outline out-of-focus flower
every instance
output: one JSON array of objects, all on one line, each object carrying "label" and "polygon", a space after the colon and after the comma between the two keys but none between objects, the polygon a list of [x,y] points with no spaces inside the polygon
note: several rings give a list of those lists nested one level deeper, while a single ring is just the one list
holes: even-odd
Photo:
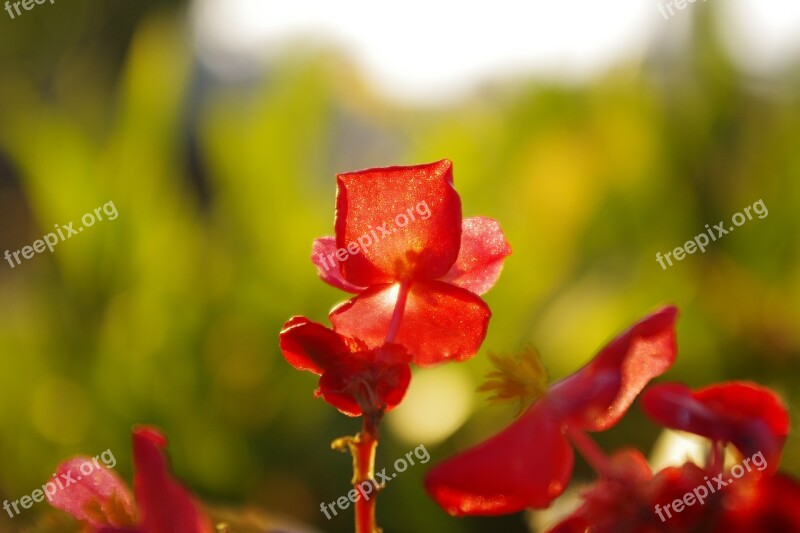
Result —
[{"label": "out-of-focus flower", "polygon": [[646,317],[609,343],[582,369],[552,386],[547,393],[506,429],[488,440],[434,467],[428,474],[425,481],[426,489],[438,504],[452,515],[491,515],[511,513],[527,508],[544,508],[563,492],[571,476],[574,458],[568,437],[583,451],[589,450],[585,431],[602,431],[617,423],[646,384],[671,366],[676,356],[675,321],[678,309],[667,307]]},{"label": "out-of-focus flower", "polygon": [[[676,532],[698,531],[720,533],[761,533],[800,531],[800,484],[790,477],[776,473],[780,455],[788,430],[788,413],[780,398],[770,390],[752,383],[731,382],[714,385],[694,392],[682,384],[662,384],[653,386],[643,394],[642,403],[648,415],[665,426],[705,436],[712,441],[710,459],[702,466],[690,462],[666,468],[653,476],[640,452],[630,451],[614,456],[614,464],[622,464],[620,458],[626,458],[628,465],[638,464],[638,474],[630,475],[634,468],[616,468],[583,491],[583,505],[549,531],[555,533]],[[741,454],[739,464],[724,469],[724,445],[731,443]]]},{"label": "out-of-focus flower", "polygon": [[[800,484],[789,476],[762,471],[757,468],[745,469],[738,479],[728,470],[719,473],[689,462],[680,466],[666,467],[653,477],[643,456],[636,451],[628,450],[628,464],[632,456],[639,465],[637,474],[619,472],[603,477],[584,490],[580,507],[551,529],[547,533],[616,533],[620,532],[643,533],[674,532],[757,533],[792,532],[800,531]],[[679,510],[674,509],[675,501],[682,502]],[[619,453],[612,460],[618,465]]]},{"label": "out-of-focus flower", "polygon": [[97,468],[89,475],[82,475],[79,469],[81,465],[91,458],[77,456],[58,465],[57,475],[74,481],[53,495],[51,505],[69,513],[82,522],[91,533],[209,533],[215,530],[200,505],[189,492],[172,477],[162,450],[167,446],[166,439],[158,430],[150,427],[140,427],[133,430],[133,457],[135,468],[134,490],[135,500],[124,482],[113,472],[104,468]]},{"label": "out-of-focus flower", "polygon": [[780,397],[769,389],[753,383],[741,382],[728,382],[707,387],[694,392],[683,384],[667,383],[654,386],[645,391],[641,401],[643,409],[648,416],[663,426],[693,433],[723,444],[732,443],[746,458],[760,451],[765,457],[772,470],[777,469],[781,451],[789,431],[789,419],[788,412]]}]

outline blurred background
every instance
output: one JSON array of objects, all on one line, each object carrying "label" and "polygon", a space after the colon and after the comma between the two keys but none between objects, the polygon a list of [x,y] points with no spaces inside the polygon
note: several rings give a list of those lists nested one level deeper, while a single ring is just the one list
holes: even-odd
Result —
[{"label": "blurred background", "polygon": [[[0,500],[16,500],[47,481],[60,459],[112,449],[120,475],[131,481],[130,428],[140,422],[164,429],[175,474],[241,531],[299,530],[352,531],[352,509],[328,521],[318,508],[349,490],[350,458],[329,449],[331,439],[357,431],[359,424],[312,397],[316,377],[293,370],[280,356],[276,337],[283,322],[296,313],[324,322],[330,308],[348,296],[320,282],[309,259],[312,239],[332,232],[336,172],[451,158],[465,216],[484,215],[499,219],[514,250],[496,287],[485,296],[494,314],[482,352],[469,362],[416,372],[406,402],[386,419],[378,455],[378,469],[423,443],[433,459],[398,476],[378,500],[379,523],[388,532],[528,531],[539,518],[523,514],[493,519],[450,519],[426,497],[420,483],[428,466],[506,426],[514,407],[491,406],[475,390],[489,368],[487,352],[512,353],[531,343],[538,348],[554,380],[574,371],[611,337],[665,301],[680,305],[679,360],[665,378],[699,386],[722,380],[747,379],[772,387],[786,398],[796,428],[800,357],[800,149],[800,4],[788,1],[697,1],[672,14],[655,0],[531,2],[498,1],[478,6],[410,0],[401,7],[351,2],[216,0],[142,2],[55,0],[14,17],[0,11],[0,252],[17,250],[111,200],[120,214],[14,267],[0,262]],[[769,212],[664,271],[655,259],[760,199]],[[630,442],[649,453],[660,432],[635,406],[618,427],[596,437],[607,451]],[[0,512],[0,531],[69,531],[71,522],[42,503],[12,519]],[[800,476],[800,446],[794,434],[787,443],[782,469]],[[578,461],[575,482],[591,480],[591,471]]]}]

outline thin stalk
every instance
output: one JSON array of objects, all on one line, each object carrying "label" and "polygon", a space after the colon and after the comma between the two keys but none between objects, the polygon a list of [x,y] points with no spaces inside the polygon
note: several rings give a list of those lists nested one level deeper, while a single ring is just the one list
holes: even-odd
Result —
[{"label": "thin stalk", "polygon": [[[363,413],[362,430],[354,437],[346,437],[333,442],[331,447],[344,451],[345,446],[349,450],[353,458],[353,472],[352,483],[353,487],[358,493],[355,504],[355,533],[381,533],[381,529],[376,526],[376,497],[381,488],[374,479],[376,451],[379,439],[379,427],[383,414],[383,409],[377,408]],[[402,281],[399,286],[397,298],[386,337],[385,343],[392,343],[397,336],[404,313],[410,285],[410,281]],[[366,385],[366,392],[370,399],[370,403],[374,405],[375,401],[371,396],[373,392]]]},{"label": "thin stalk", "polygon": [[364,496],[366,490],[362,490],[358,496],[355,505],[355,533],[376,533],[380,531],[376,524],[375,502],[379,488],[374,479],[376,449],[378,444],[378,428],[382,412],[374,415],[364,415],[363,420],[362,432],[358,435],[358,441],[352,450],[354,461],[354,468],[353,485],[356,490],[365,489],[368,484],[372,485],[372,493]]},{"label": "thin stalk", "polygon": [[575,447],[591,467],[600,475],[604,477],[610,477],[612,473],[611,465],[607,456],[594,440],[587,435],[582,431],[569,427],[568,434]]}]

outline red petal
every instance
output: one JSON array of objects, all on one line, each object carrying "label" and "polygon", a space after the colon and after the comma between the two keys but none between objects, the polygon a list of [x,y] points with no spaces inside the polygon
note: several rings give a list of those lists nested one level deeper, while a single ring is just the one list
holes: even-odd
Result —
[{"label": "red petal", "polygon": [[[581,533],[590,530],[597,533],[624,531],[649,532],[646,522],[654,522],[651,511],[652,507],[647,502],[640,499],[653,477],[647,459],[636,449],[622,449],[609,458],[610,470],[608,477],[601,478],[582,491],[583,504],[566,519],[546,533],[566,533],[570,532]],[[634,528],[633,524],[638,524],[639,528]]]},{"label": "red petal", "polygon": [[773,476],[761,476],[750,491],[746,489],[746,494],[737,494],[736,505],[727,505],[722,519],[716,531],[727,533],[756,533],[795,532],[800,531],[800,485],[797,480],[782,474],[777,474]]},{"label": "red petal", "polygon": [[280,334],[280,346],[285,359],[298,370],[307,370],[317,374],[322,374],[325,369],[349,352],[346,340],[332,330],[301,316],[295,316],[286,322]]},{"label": "red petal", "polygon": [[545,508],[564,491],[571,475],[573,464],[573,452],[562,430],[562,425],[543,403],[539,402],[503,431],[486,441],[430,469],[425,479],[426,490],[444,510],[452,515],[495,515],[512,513],[527,508]]},{"label": "red petal", "polygon": [[452,163],[446,160],[420,166],[379,168],[337,175],[338,187],[336,205],[336,244],[340,251],[343,276],[348,282],[358,286],[369,286],[397,281],[405,278],[434,279],[443,276],[450,268],[458,255],[461,231],[461,204],[452,182]]},{"label": "red petal", "polygon": [[600,431],[610,428],[622,417],[643,387],[653,378],[665,372],[674,362],[676,355],[676,338],[674,326],[677,315],[677,308],[670,306],[648,316],[627,330],[603,348],[595,358],[580,370],[551,387],[547,400],[561,416],[568,417],[571,424],[589,431]]},{"label": "red petal", "polygon": [[386,367],[381,379],[377,383],[377,395],[380,400],[386,407],[386,412],[400,404],[404,397],[411,379],[411,371],[409,365],[405,365],[393,365]]},{"label": "red petal", "polygon": [[691,492],[696,488],[710,483],[711,474],[693,463],[687,462],[680,466],[667,467],[657,473],[650,482],[638,487],[637,497],[645,506],[633,517],[645,531],[664,531],[667,524],[673,527],[667,531],[682,532],[710,530],[709,525],[716,521],[718,510],[724,503],[725,491],[721,491],[708,494],[704,505],[685,506],[679,514],[673,508],[671,513],[664,510],[665,506]]},{"label": "red petal", "polygon": [[632,448],[625,448],[616,451],[610,456],[609,461],[611,469],[609,474],[618,480],[625,480],[628,484],[641,483],[650,480],[653,476],[652,471],[646,458],[639,450]]},{"label": "red petal", "polygon": [[318,388],[315,395],[334,407],[342,413],[348,416],[357,417],[362,415],[363,411],[357,399],[348,389],[353,373],[350,371],[342,369],[332,368],[324,373],[320,378]]},{"label": "red petal", "polygon": [[388,365],[402,364],[407,365],[412,362],[412,357],[407,351],[404,346],[394,343],[388,343],[383,345],[372,353],[374,360],[381,364]]},{"label": "red petal", "polygon": [[408,364],[395,364],[387,365],[350,360],[342,363],[326,371],[320,379],[317,394],[344,414],[350,416],[361,416],[366,408],[380,409],[388,412],[401,402],[407,390],[411,377],[411,373]]},{"label": "red petal", "polygon": [[346,292],[357,293],[362,292],[365,288],[350,283],[343,278],[336,255],[337,245],[334,237],[323,237],[315,240],[312,247],[312,253],[311,260],[316,265],[319,277],[327,283]]},{"label": "red petal", "polygon": [[134,483],[134,488],[140,512],[140,526],[142,531],[149,533],[209,533],[213,531],[212,525],[190,493],[172,478],[162,450],[166,445],[166,439],[155,429],[144,427],[135,429],[133,433],[133,455],[136,473]]},{"label": "red petal", "polygon": [[778,460],[789,431],[790,422],[787,409],[780,397],[769,389],[753,383],[741,382],[732,382],[707,387],[696,392],[695,396],[698,401],[715,411],[722,413],[737,426],[730,441],[745,455],[752,455],[760,451],[773,459],[773,466],[777,469]]},{"label": "red petal", "polygon": [[585,517],[581,509],[580,509],[545,532],[548,533],[585,533],[590,530],[592,522]]},{"label": "red petal", "polygon": [[462,228],[461,243],[458,257],[448,273],[441,280],[459,286],[479,295],[484,294],[493,286],[500,275],[505,257],[511,254],[511,249],[498,222],[494,219],[482,217],[471,217],[463,220]]},{"label": "red petal", "polygon": [[[410,286],[403,317],[394,342],[404,346],[413,357],[415,363],[421,366],[429,366],[448,361],[463,361],[476,353],[485,337],[491,312],[483,300],[469,291],[438,281],[414,283]],[[397,299],[399,285],[395,285],[373,287],[360,295],[338,306],[331,311],[330,318],[335,330],[341,334],[361,339],[371,347],[382,345],[387,334]]]},{"label": "red petal", "polygon": [[729,382],[708,387],[694,392],[682,384],[664,384],[651,387],[642,397],[642,406],[648,416],[665,426],[697,434],[711,439],[733,443],[747,458],[761,451],[772,472],[777,468],[781,452],[789,430],[789,419],[787,410],[779,396],[770,390],[752,383],[740,382]]},{"label": "red petal", "polygon": [[135,509],[130,491],[123,481],[103,464],[96,467],[91,457],[78,456],[63,462],[57,468],[56,477],[49,480],[45,486],[46,496],[50,495],[50,504],[57,508],[67,512],[79,520],[87,523],[94,527],[110,526],[121,527],[134,525]]},{"label": "red petal", "polygon": [[676,383],[664,383],[652,386],[642,395],[641,404],[646,414],[661,425],[694,433],[701,431],[703,435],[714,440],[724,440],[728,432],[728,428],[719,425],[721,416],[700,403],[693,397],[691,389],[687,385]]}]

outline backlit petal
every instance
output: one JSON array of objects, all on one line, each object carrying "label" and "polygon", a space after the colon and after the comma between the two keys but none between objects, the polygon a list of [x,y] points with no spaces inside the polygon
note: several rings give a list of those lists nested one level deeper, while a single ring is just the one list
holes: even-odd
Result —
[{"label": "backlit petal", "polygon": [[431,469],[425,479],[426,490],[445,511],[453,515],[496,515],[512,513],[528,508],[545,508],[564,491],[571,475],[573,466],[573,452],[563,433],[563,426],[546,405],[541,402],[535,405],[503,431],[478,445],[447,460]]},{"label": "backlit petal", "polygon": [[336,255],[337,249],[335,237],[323,237],[315,240],[312,246],[312,254],[311,259],[317,268],[318,275],[322,280],[331,285],[347,292],[356,293],[362,292],[366,288],[352,284],[343,278],[338,259]]},{"label": "backlit petal", "polygon": [[459,286],[479,295],[484,294],[493,286],[500,275],[505,257],[511,254],[511,248],[498,222],[494,219],[482,217],[472,217],[463,220],[461,242],[458,258],[449,271],[441,280]]},{"label": "backlit petal", "polygon": [[613,426],[622,417],[641,390],[650,380],[666,371],[674,362],[677,350],[676,345],[675,322],[677,315],[677,308],[670,306],[653,313],[640,321],[605,346],[592,361],[577,372],[554,385],[548,395],[548,402],[574,426],[591,431],[601,431]]},{"label": "backlit petal", "polygon": [[453,187],[451,161],[444,160],[433,163],[415,166],[372,169],[337,175],[336,223],[336,247],[348,253],[339,258],[344,279],[355,286],[370,286],[408,278],[421,279],[435,279],[446,274],[458,256],[461,233],[461,200]]},{"label": "backlit petal", "polygon": [[57,467],[56,477],[49,479],[45,486],[52,506],[67,512],[79,520],[96,527],[106,526],[121,527],[134,526],[136,513],[132,497],[127,486],[117,475],[102,464],[97,468],[90,457],[78,456],[63,462]]},{"label": "backlit petal", "polygon": [[[415,363],[421,366],[429,366],[448,361],[463,361],[476,353],[485,337],[491,312],[481,298],[464,289],[439,281],[413,283],[410,287],[403,316],[394,342],[404,346],[412,356]],[[375,287],[333,309],[330,318],[335,330],[341,334],[361,339],[371,347],[382,345],[389,329],[399,290],[396,284]]]}]

